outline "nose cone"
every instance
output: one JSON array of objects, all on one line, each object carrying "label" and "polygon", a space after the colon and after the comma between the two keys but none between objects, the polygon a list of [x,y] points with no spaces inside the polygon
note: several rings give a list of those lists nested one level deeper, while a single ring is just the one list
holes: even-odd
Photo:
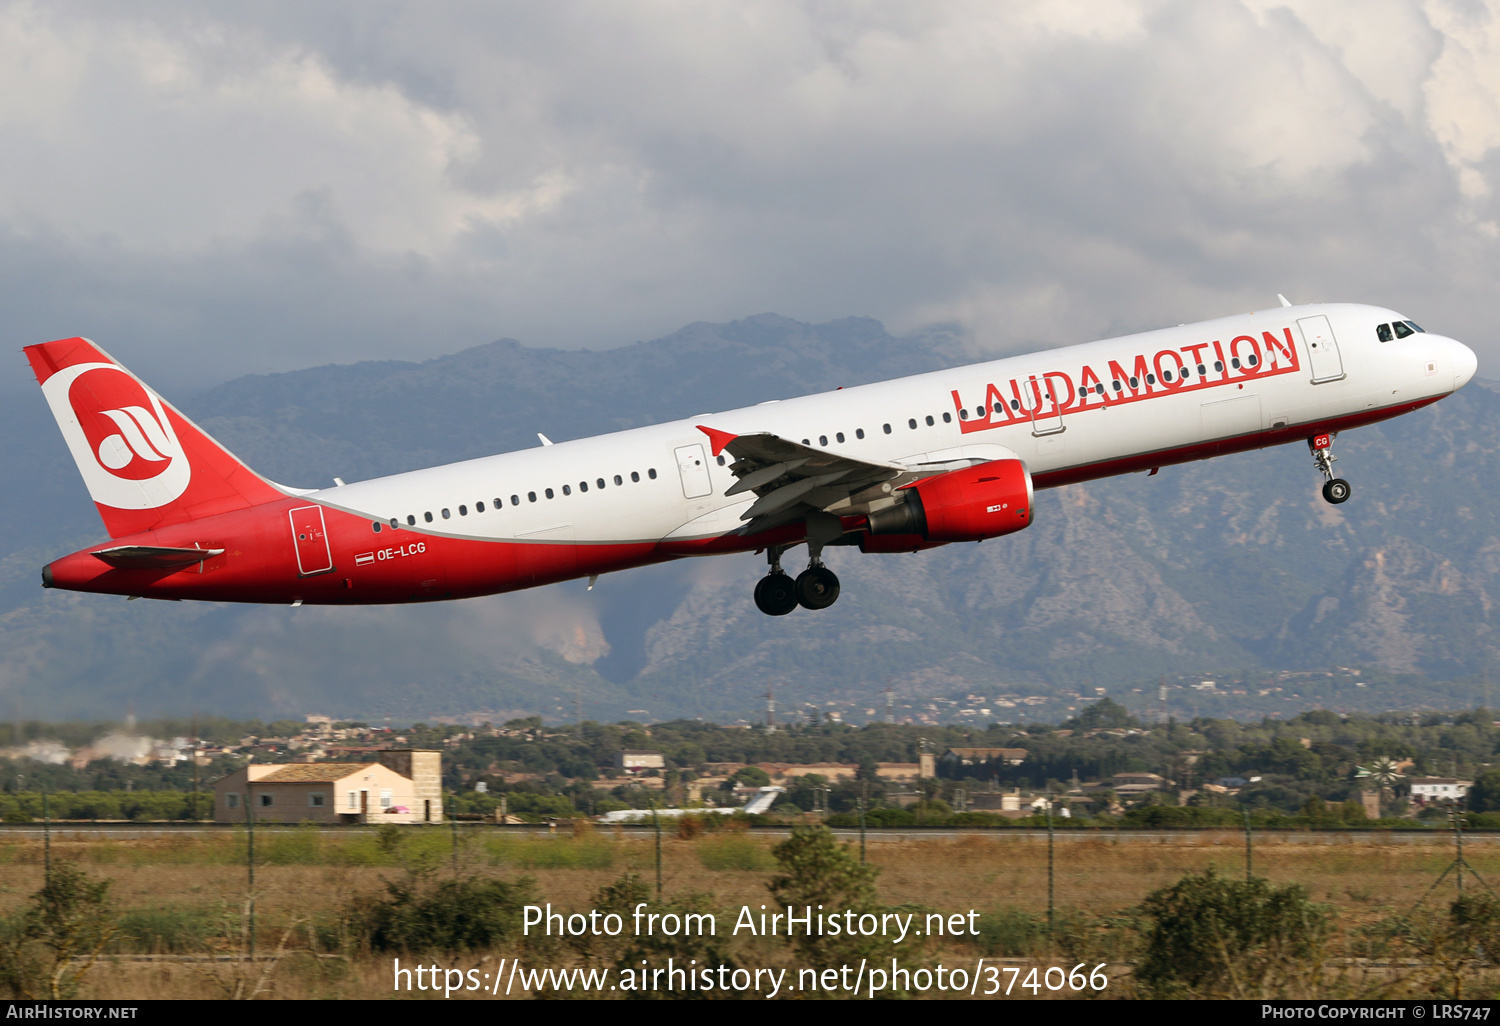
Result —
[{"label": "nose cone", "polygon": [[1450,339],[1450,344],[1454,350],[1452,357],[1455,374],[1455,391],[1468,383],[1473,377],[1477,370],[1477,356],[1468,346]]}]

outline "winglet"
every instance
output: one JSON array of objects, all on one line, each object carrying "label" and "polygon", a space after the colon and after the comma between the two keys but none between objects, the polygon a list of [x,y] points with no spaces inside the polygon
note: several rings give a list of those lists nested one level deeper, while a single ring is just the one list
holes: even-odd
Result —
[{"label": "winglet", "polygon": [[1277,297],[1282,307],[1291,307],[1293,304],[1283,295],[1278,293]]},{"label": "winglet", "polygon": [[697,429],[706,434],[711,442],[712,455],[719,456],[725,448],[739,436],[702,425],[697,425]]}]

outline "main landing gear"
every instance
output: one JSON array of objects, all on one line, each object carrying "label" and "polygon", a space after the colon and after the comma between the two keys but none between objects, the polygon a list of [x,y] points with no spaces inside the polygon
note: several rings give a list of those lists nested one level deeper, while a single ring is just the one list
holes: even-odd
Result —
[{"label": "main landing gear", "polygon": [[764,613],[775,616],[786,615],[799,605],[809,609],[823,609],[832,605],[840,594],[840,584],[837,576],[822,563],[820,556],[822,545],[809,545],[813,551],[807,568],[793,580],[781,567],[780,558],[786,547],[772,546],[766,551],[771,570],[756,585],[754,595],[756,605]]},{"label": "main landing gear", "polygon": [[1308,445],[1318,470],[1326,479],[1322,489],[1323,499],[1332,504],[1341,504],[1350,497],[1351,487],[1348,481],[1334,476],[1332,465],[1338,458],[1332,453],[1331,444],[1337,433],[1325,433],[1308,439]]}]

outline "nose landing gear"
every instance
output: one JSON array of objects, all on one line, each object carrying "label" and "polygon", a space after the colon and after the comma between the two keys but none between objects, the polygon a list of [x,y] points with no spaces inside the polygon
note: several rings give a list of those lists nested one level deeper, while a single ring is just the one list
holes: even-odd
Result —
[{"label": "nose landing gear", "polygon": [[1350,497],[1351,487],[1348,481],[1334,476],[1332,465],[1338,458],[1332,453],[1331,444],[1337,433],[1325,433],[1308,439],[1308,445],[1318,470],[1326,479],[1322,489],[1323,499],[1332,504],[1341,504]]}]

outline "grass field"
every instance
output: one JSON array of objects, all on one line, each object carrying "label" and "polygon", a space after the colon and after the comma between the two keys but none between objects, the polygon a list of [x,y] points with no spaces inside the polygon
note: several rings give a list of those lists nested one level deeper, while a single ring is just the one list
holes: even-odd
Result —
[{"label": "grass field", "polygon": [[[436,878],[456,872],[487,878],[531,877],[538,898],[565,910],[588,911],[598,890],[633,872],[654,889],[656,848],[653,836],[586,830],[574,835],[528,837],[464,830],[456,855],[447,829],[416,830],[397,836],[374,831],[260,830],[256,839],[256,936],[261,956],[285,948],[272,969],[203,957],[241,957],[245,944],[246,840],[244,832],[103,840],[60,830],[52,836],[52,859],[74,862],[108,881],[122,923],[105,959],[84,977],[82,994],[107,998],[226,997],[238,980],[262,984],[262,997],[372,997],[390,993],[391,959],[351,947],[339,931],[353,899],[384,894],[385,884],[416,868]],[[1133,909],[1151,892],[1208,867],[1227,877],[1244,877],[1244,836],[1228,831],[1140,837],[1111,833],[1057,843],[1053,870],[1059,934],[1047,937],[1048,850],[1045,837],[1012,832],[940,838],[870,836],[867,860],[880,869],[877,885],[882,903],[950,913],[980,911],[981,937],[938,941],[927,954],[958,964],[985,956],[1058,964],[1075,957],[1114,962],[1113,975],[1125,972],[1140,936],[1129,928]],[[1298,884],[1333,910],[1335,930],[1326,954],[1333,960],[1373,955],[1365,930],[1411,907],[1453,858],[1452,838],[1441,834],[1393,843],[1342,834],[1257,838],[1254,871],[1276,885]],[[770,851],[778,839],[741,831],[662,839],[662,886],[667,900],[689,896],[723,910],[771,903],[766,882],[777,868]],[[43,846],[39,839],[0,836],[0,917],[18,917],[43,881]],[[1484,878],[1500,887],[1500,844],[1471,844],[1465,855]],[[433,960],[466,967],[492,963],[508,953],[500,948]],[[746,949],[743,960],[787,958],[763,943]],[[1442,909],[1454,896],[1452,876],[1427,904]]]}]

